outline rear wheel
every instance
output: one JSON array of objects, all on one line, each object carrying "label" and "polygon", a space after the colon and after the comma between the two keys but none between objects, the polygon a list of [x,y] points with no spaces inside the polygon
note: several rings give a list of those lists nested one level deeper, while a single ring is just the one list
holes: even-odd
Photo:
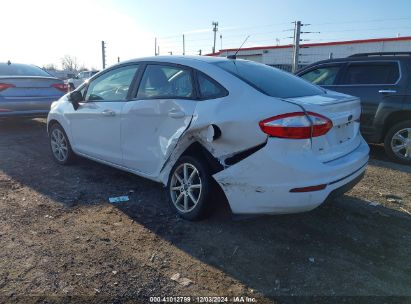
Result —
[{"label": "rear wheel", "polygon": [[385,150],[388,156],[394,161],[406,164],[411,165],[411,120],[407,120],[398,123],[391,127],[386,136],[384,144]]},{"label": "rear wheel", "polygon": [[53,155],[54,160],[58,163],[62,165],[66,165],[71,163],[74,158],[74,153],[71,148],[68,138],[63,128],[57,123],[54,123],[50,128],[49,134],[51,151]]},{"label": "rear wheel", "polygon": [[182,218],[193,221],[203,219],[209,215],[212,210],[211,189],[212,179],[207,169],[200,160],[190,156],[183,156],[175,165],[171,171],[167,187],[167,195],[170,203],[173,208]]}]

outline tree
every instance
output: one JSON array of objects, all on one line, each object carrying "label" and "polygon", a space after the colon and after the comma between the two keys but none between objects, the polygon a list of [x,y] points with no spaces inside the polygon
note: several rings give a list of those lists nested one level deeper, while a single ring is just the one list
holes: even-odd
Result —
[{"label": "tree", "polygon": [[52,64],[47,64],[43,66],[43,69],[46,70],[50,70],[54,71],[52,70],[56,71],[57,70],[57,66],[55,64],[51,63]]},{"label": "tree", "polygon": [[64,70],[73,71],[71,72],[76,72],[79,70],[80,64],[79,65],[78,60],[76,57],[68,55],[65,55],[65,56],[61,58],[61,63],[63,71]]}]

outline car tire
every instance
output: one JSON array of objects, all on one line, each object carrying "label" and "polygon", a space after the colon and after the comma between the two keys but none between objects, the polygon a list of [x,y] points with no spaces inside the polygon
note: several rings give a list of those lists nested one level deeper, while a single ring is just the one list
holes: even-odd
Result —
[{"label": "car tire", "polygon": [[168,200],[172,208],[176,211],[178,215],[187,220],[196,221],[207,218],[211,214],[213,209],[212,190],[213,180],[207,168],[201,160],[191,156],[182,156],[173,167],[170,173],[168,183],[166,189]]},{"label": "car tire", "polygon": [[384,147],[387,155],[394,161],[404,164],[411,165],[411,120],[407,120],[398,123],[392,126],[388,131],[385,137],[384,143]]},{"label": "car tire", "polygon": [[54,159],[58,164],[63,165],[67,165],[71,164],[74,160],[75,156],[74,152],[73,152],[68,138],[63,128],[58,123],[54,123],[50,128],[49,132],[50,148]]}]

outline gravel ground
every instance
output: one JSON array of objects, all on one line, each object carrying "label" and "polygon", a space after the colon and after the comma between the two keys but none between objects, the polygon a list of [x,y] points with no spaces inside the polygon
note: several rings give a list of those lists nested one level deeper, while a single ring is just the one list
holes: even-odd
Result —
[{"label": "gravel ground", "polygon": [[[344,302],[358,302],[411,303],[411,167],[392,163],[385,158],[382,146],[372,146],[372,158],[363,181],[343,197],[323,205],[312,212],[301,214],[242,218],[232,217],[225,206],[221,207],[213,217],[204,221],[193,223],[180,220],[166,204],[162,185],[80,158],[74,166],[62,167],[52,161],[45,129],[45,120],[0,121],[0,302],[113,302],[150,303],[150,297],[177,296],[191,296],[191,302],[211,299],[194,298],[200,296],[227,296],[230,303],[236,295],[253,298],[259,303]],[[130,202],[109,204],[108,197],[130,195]]]}]

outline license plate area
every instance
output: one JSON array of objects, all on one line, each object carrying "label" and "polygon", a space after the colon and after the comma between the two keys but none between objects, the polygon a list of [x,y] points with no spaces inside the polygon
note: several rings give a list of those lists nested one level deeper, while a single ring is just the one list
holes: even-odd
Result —
[{"label": "license plate area", "polygon": [[354,124],[353,122],[350,122],[336,126],[334,126],[334,140],[335,144],[342,144],[350,140],[354,137]]}]

